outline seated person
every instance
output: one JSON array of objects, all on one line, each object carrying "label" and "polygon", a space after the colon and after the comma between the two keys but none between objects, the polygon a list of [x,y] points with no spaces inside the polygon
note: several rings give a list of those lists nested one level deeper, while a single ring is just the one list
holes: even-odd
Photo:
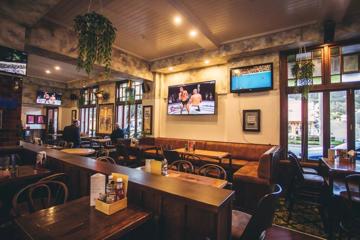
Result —
[{"label": "seated person", "polygon": [[80,127],[79,129],[80,124],[78,120],[74,120],[72,124],[73,125],[67,126],[64,128],[63,137],[65,141],[73,143],[75,148],[81,147],[80,146],[81,141],[80,136]]},{"label": "seated person", "polygon": [[110,136],[112,143],[115,144],[117,143],[117,139],[124,139],[124,133],[123,129],[121,129],[119,124],[117,122],[115,125],[115,129],[113,131]]}]

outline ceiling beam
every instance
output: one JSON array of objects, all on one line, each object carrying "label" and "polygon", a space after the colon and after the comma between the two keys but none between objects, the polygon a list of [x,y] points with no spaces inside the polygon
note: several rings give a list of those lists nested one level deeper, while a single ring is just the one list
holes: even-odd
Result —
[{"label": "ceiling beam", "polygon": [[167,0],[169,4],[173,6],[179,13],[181,15],[192,25],[195,27],[198,32],[198,36],[193,40],[203,48],[208,50],[218,48],[220,45],[219,41],[218,41],[214,35],[209,29],[206,24],[199,19],[183,2],[182,0]]}]

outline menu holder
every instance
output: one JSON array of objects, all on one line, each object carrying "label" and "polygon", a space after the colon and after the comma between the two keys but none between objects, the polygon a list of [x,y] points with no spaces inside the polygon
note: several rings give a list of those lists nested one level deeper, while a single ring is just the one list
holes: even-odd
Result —
[{"label": "menu holder", "polygon": [[159,175],[161,175],[162,171],[162,162],[160,161],[155,160],[151,160],[151,164],[150,162],[151,167],[150,170],[151,168],[151,173]]},{"label": "menu holder", "polygon": [[123,174],[117,173],[112,173],[113,179],[115,183],[117,179],[117,178],[121,177],[123,180],[123,185],[125,197],[122,199],[109,204],[105,202],[101,201],[97,199],[95,205],[95,209],[107,215],[111,215],[123,209],[127,208],[127,198],[128,180],[128,176]]}]

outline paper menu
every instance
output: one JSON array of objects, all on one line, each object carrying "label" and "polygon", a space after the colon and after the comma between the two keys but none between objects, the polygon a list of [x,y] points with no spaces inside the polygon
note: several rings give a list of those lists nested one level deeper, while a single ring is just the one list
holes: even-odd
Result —
[{"label": "paper menu", "polygon": [[98,173],[93,175],[90,177],[90,206],[95,206],[95,202],[97,198],[98,199],[100,193],[105,194],[105,190],[106,176],[102,174]]}]

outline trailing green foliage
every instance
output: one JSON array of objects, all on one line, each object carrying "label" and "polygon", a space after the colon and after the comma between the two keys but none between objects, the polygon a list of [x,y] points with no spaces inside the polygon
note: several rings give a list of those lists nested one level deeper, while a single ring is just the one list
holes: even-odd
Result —
[{"label": "trailing green foliage", "polygon": [[309,91],[310,91],[310,86],[313,85],[313,74],[315,67],[311,59],[307,60],[303,60],[297,61],[294,65],[291,70],[292,73],[295,78],[295,86],[299,93],[300,92],[301,92],[304,98],[307,99]]},{"label": "trailing green foliage", "polygon": [[78,53],[77,65],[79,69],[84,69],[89,76],[93,69],[93,65],[96,63],[105,65],[105,72],[108,74],[110,71],[112,51],[112,45],[116,37],[116,33],[117,29],[113,25],[106,17],[95,12],[91,12],[75,17],[74,22],[74,29],[77,34],[78,38],[78,43],[77,47]]}]

